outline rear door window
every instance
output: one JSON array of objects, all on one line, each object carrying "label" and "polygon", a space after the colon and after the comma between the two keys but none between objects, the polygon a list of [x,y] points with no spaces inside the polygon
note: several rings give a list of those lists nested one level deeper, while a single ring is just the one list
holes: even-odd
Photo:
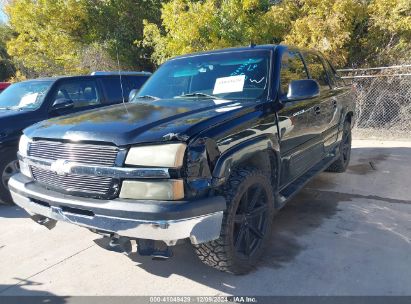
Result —
[{"label": "rear door window", "polygon": [[127,76],[127,82],[128,88],[126,88],[130,91],[133,89],[140,89],[145,82],[149,77],[150,76]]},{"label": "rear door window", "polygon": [[[118,103],[122,101],[122,92],[121,88],[120,77],[119,76],[116,76],[112,77],[105,77],[101,78],[101,83],[102,83],[106,98],[107,103]],[[122,80],[123,82],[123,89],[125,90],[124,95],[124,97],[127,97],[128,95],[125,88],[124,87],[124,76]]]},{"label": "rear door window", "polygon": [[345,85],[344,81],[341,77],[337,72],[330,62],[326,59],[325,60],[325,64],[327,71],[331,77],[330,76],[332,85],[337,86],[343,86]]},{"label": "rear door window", "polygon": [[101,99],[98,92],[97,85],[95,80],[84,80],[80,79],[78,80],[71,80],[63,82],[59,84],[56,91],[54,100],[61,99],[65,99],[72,100],[74,104],[74,108],[79,108],[97,105],[101,103]]},{"label": "rear door window", "polygon": [[311,53],[305,53],[304,56],[305,61],[311,78],[317,81],[322,89],[330,89],[331,85],[328,74],[327,73],[322,60],[321,59],[317,54]]},{"label": "rear door window", "polygon": [[292,80],[298,80],[307,79],[308,75],[303,61],[301,56],[299,52],[293,51],[289,51],[284,54],[282,58],[281,69],[280,79],[281,93],[283,94],[287,94],[289,85]]},{"label": "rear door window", "polygon": [[117,103],[122,102],[123,98],[123,93],[125,101],[127,101],[130,93],[132,89],[140,89],[143,84],[148,77],[144,76],[136,76],[122,75],[120,83],[120,76],[102,77],[101,82],[106,95],[107,102],[112,103]]}]

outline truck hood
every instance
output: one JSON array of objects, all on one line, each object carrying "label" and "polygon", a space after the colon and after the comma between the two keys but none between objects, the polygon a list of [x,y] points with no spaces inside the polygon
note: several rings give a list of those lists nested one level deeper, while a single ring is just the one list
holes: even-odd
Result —
[{"label": "truck hood", "polygon": [[246,108],[246,103],[231,100],[193,99],[175,99],[151,101],[144,103],[134,103],[122,104],[98,109],[44,121],[26,129],[24,133],[31,138],[44,139],[63,139],[72,141],[109,142],[119,146],[148,142],[158,142],[172,139],[185,140],[207,127],[233,116],[239,115]]}]

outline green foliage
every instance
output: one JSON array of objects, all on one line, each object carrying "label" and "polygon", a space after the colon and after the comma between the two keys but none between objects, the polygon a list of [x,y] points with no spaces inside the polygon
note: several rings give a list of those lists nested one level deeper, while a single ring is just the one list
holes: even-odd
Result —
[{"label": "green foliage", "polygon": [[[357,43],[353,39],[353,33],[356,27],[365,17],[366,6],[362,0],[302,0],[300,1],[295,1],[294,7],[296,8],[297,13],[291,21],[291,27],[290,31],[284,38],[285,43],[307,48],[314,48],[319,50],[326,54],[336,64],[341,66],[346,64],[349,60],[351,45]],[[287,1],[288,4],[294,1]],[[272,10],[276,10],[275,6]]]},{"label": "green foliage", "polygon": [[87,73],[93,70],[108,70],[117,69],[117,53],[122,69],[149,70],[173,56],[192,52],[251,44],[283,43],[322,50],[337,66],[388,64],[411,60],[411,0],[285,0],[281,1],[259,0],[173,0],[169,1],[147,0],[13,0],[5,7],[9,17],[9,26],[0,26],[0,79],[15,74],[11,61],[17,64],[20,73],[28,76]]},{"label": "green foliage", "polygon": [[270,11],[270,1],[246,0],[228,0],[224,1],[218,0],[192,1],[182,0],[175,0],[163,5],[162,14],[162,24],[164,30],[153,23],[145,22],[143,45],[154,47],[153,60],[158,64],[162,63],[169,57],[186,53],[233,46],[246,45],[251,43],[264,43],[271,42],[277,31],[284,30],[279,26],[274,25],[269,17]]},{"label": "green foliage", "polygon": [[12,30],[8,26],[4,24],[0,24],[0,81],[4,81],[12,77],[14,74],[15,69],[10,57],[8,53],[7,52],[6,46],[6,42],[12,38],[13,34]]},{"label": "green foliage", "polygon": [[407,0],[373,0],[368,8],[369,18],[369,35],[363,44],[368,48],[366,60],[370,62],[374,61],[378,64],[386,64],[394,62],[410,60],[411,54],[411,1]]},{"label": "green foliage", "polygon": [[196,51],[249,44],[250,42],[261,43],[283,42],[301,47],[318,49],[329,55],[337,63],[342,65],[347,63],[350,52],[350,46],[354,43],[352,34],[358,24],[365,18],[366,6],[361,0],[295,0],[283,1],[275,5],[270,4],[271,1],[253,0],[229,0],[221,1],[213,0],[197,1],[175,0],[163,6],[162,13],[164,32],[155,25],[147,23],[145,29],[145,38],[144,43],[154,48],[153,59],[159,64],[171,56]]},{"label": "green foliage", "polygon": [[128,69],[150,69],[152,65],[150,59],[151,49],[134,42],[142,40],[143,34],[143,18],[155,23],[160,21],[160,1],[156,0],[46,0],[14,0],[6,8],[9,17],[10,25],[17,35],[8,42],[7,47],[9,54],[16,58],[20,64],[26,68],[34,71],[38,75],[70,74],[89,73],[91,69],[117,69],[117,50],[121,66]]},{"label": "green foliage", "polygon": [[83,73],[79,67],[79,62],[81,46],[81,38],[85,33],[84,23],[87,19],[83,2],[75,0],[40,0],[36,1],[24,0],[16,0],[6,7],[9,18],[10,25],[18,35],[7,43],[8,53],[12,56],[16,57],[24,66],[36,72],[40,75],[66,74]]},{"label": "green foliage", "polygon": [[163,1],[157,0],[148,0],[144,1],[138,0],[85,0],[87,13],[89,17],[87,25],[89,40],[104,45],[111,58],[117,61],[117,53],[118,51],[120,61],[123,67],[129,69],[150,69],[153,67],[150,59],[152,49],[137,43],[142,40],[144,27],[143,20],[148,20],[155,24],[159,24],[161,15],[160,8]]}]

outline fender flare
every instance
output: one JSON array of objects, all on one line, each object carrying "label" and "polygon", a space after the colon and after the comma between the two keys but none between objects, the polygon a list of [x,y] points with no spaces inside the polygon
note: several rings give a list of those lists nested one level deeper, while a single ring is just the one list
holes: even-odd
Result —
[{"label": "fender flare", "polygon": [[231,148],[222,154],[219,158],[216,164],[212,174],[212,185],[216,187],[221,185],[227,180],[231,173],[231,169],[241,163],[247,160],[251,157],[256,153],[263,152],[270,152],[274,153],[276,160],[277,170],[280,169],[280,164],[279,145],[278,141],[274,137],[274,133],[272,136],[266,135],[256,137],[243,142]]}]

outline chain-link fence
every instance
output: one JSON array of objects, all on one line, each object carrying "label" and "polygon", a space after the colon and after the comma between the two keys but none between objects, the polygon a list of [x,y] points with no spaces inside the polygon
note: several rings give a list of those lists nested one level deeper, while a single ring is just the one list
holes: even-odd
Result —
[{"label": "chain-link fence", "polygon": [[411,138],[411,65],[364,69],[350,69],[338,70],[346,81],[352,82],[356,92],[356,122],[354,128],[354,136],[358,138],[375,138],[388,139]]}]

